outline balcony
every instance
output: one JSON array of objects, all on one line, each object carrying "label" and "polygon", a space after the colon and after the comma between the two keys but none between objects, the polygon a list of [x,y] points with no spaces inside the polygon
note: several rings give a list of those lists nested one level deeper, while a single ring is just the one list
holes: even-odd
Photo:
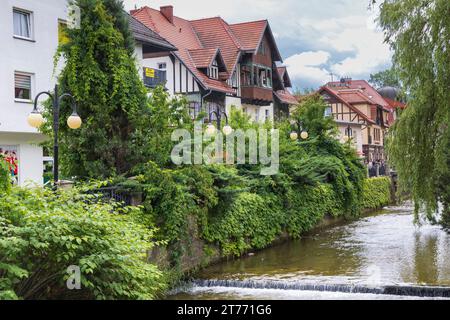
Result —
[{"label": "balcony", "polygon": [[145,86],[149,88],[154,88],[160,85],[164,87],[167,81],[167,78],[166,71],[159,70],[151,68],[144,67],[143,70],[143,81]]},{"label": "balcony", "polygon": [[242,102],[246,104],[250,104],[262,106],[269,106],[273,101],[273,85],[272,68],[264,65],[257,64],[250,62],[241,66],[241,94]]},{"label": "balcony", "polygon": [[243,103],[257,105],[262,106],[266,106],[270,105],[273,101],[273,88],[268,88],[253,86],[243,86],[241,89],[241,96]]}]

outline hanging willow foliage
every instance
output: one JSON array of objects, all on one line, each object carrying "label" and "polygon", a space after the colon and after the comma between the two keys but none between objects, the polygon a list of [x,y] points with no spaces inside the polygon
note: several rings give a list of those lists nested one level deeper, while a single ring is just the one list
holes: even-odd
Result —
[{"label": "hanging willow foliage", "polygon": [[398,172],[402,189],[411,192],[416,205],[416,217],[419,218],[419,209],[425,207],[428,218],[434,219],[440,204],[443,205],[444,221],[450,216],[449,208],[450,200],[450,130],[449,126],[450,112],[450,0],[386,0],[381,5],[380,24],[385,32],[386,40],[394,51],[394,63],[399,71],[402,82],[408,88],[410,96],[407,109],[391,131],[388,146],[389,155]]}]

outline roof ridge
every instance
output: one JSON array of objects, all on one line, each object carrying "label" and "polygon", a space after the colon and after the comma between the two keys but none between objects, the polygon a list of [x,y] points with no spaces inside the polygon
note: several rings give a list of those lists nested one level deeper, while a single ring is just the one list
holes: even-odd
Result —
[{"label": "roof ridge", "polygon": [[233,42],[236,46],[238,50],[242,50],[242,45],[238,39],[239,38],[235,35],[234,34],[230,27],[230,26],[226,21],[221,18],[220,17],[221,25],[222,25],[224,29],[230,37]]},{"label": "roof ridge", "polygon": [[218,19],[216,18],[222,19],[220,15],[216,16],[210,17],[206,17],[197,19],[188,20],[191,22],[194,22],[207,20]]},{"label": "roof ridge", "polygon": [[268,22],[268,19],[260,19],[262,20],[258,20],[243,22],[230,24],[230,26],[234,26],[239,25],[253,23],[264,22]]}]

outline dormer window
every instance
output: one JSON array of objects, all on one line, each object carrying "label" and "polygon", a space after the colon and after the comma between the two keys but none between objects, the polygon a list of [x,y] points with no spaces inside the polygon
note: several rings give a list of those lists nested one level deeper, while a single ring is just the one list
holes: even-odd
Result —
[{"label": "dormer window", "polygon": [[218,60],[214,60],[214,61],[211,66],[211,67],[208,68],[208,77],[212,79],[219,79],[219,67],[217,61]]}]

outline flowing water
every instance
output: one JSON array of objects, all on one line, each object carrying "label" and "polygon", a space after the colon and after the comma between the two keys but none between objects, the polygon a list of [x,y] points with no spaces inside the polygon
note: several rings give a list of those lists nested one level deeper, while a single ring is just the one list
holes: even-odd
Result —
[{"label": "flowing water", "polygon": [[282,245],[267,249],[240,259],[221,263],[206,269],[196,275],[196,279],[174,294],[170,299],[339,299],[433,299],[450,298],[450,235],[437,226],[425,224],[420,227],[413,224],[412,208],[408,206],[392,207],[352,222],[346,222],[316,231],[297,241],[288,242]]}]

